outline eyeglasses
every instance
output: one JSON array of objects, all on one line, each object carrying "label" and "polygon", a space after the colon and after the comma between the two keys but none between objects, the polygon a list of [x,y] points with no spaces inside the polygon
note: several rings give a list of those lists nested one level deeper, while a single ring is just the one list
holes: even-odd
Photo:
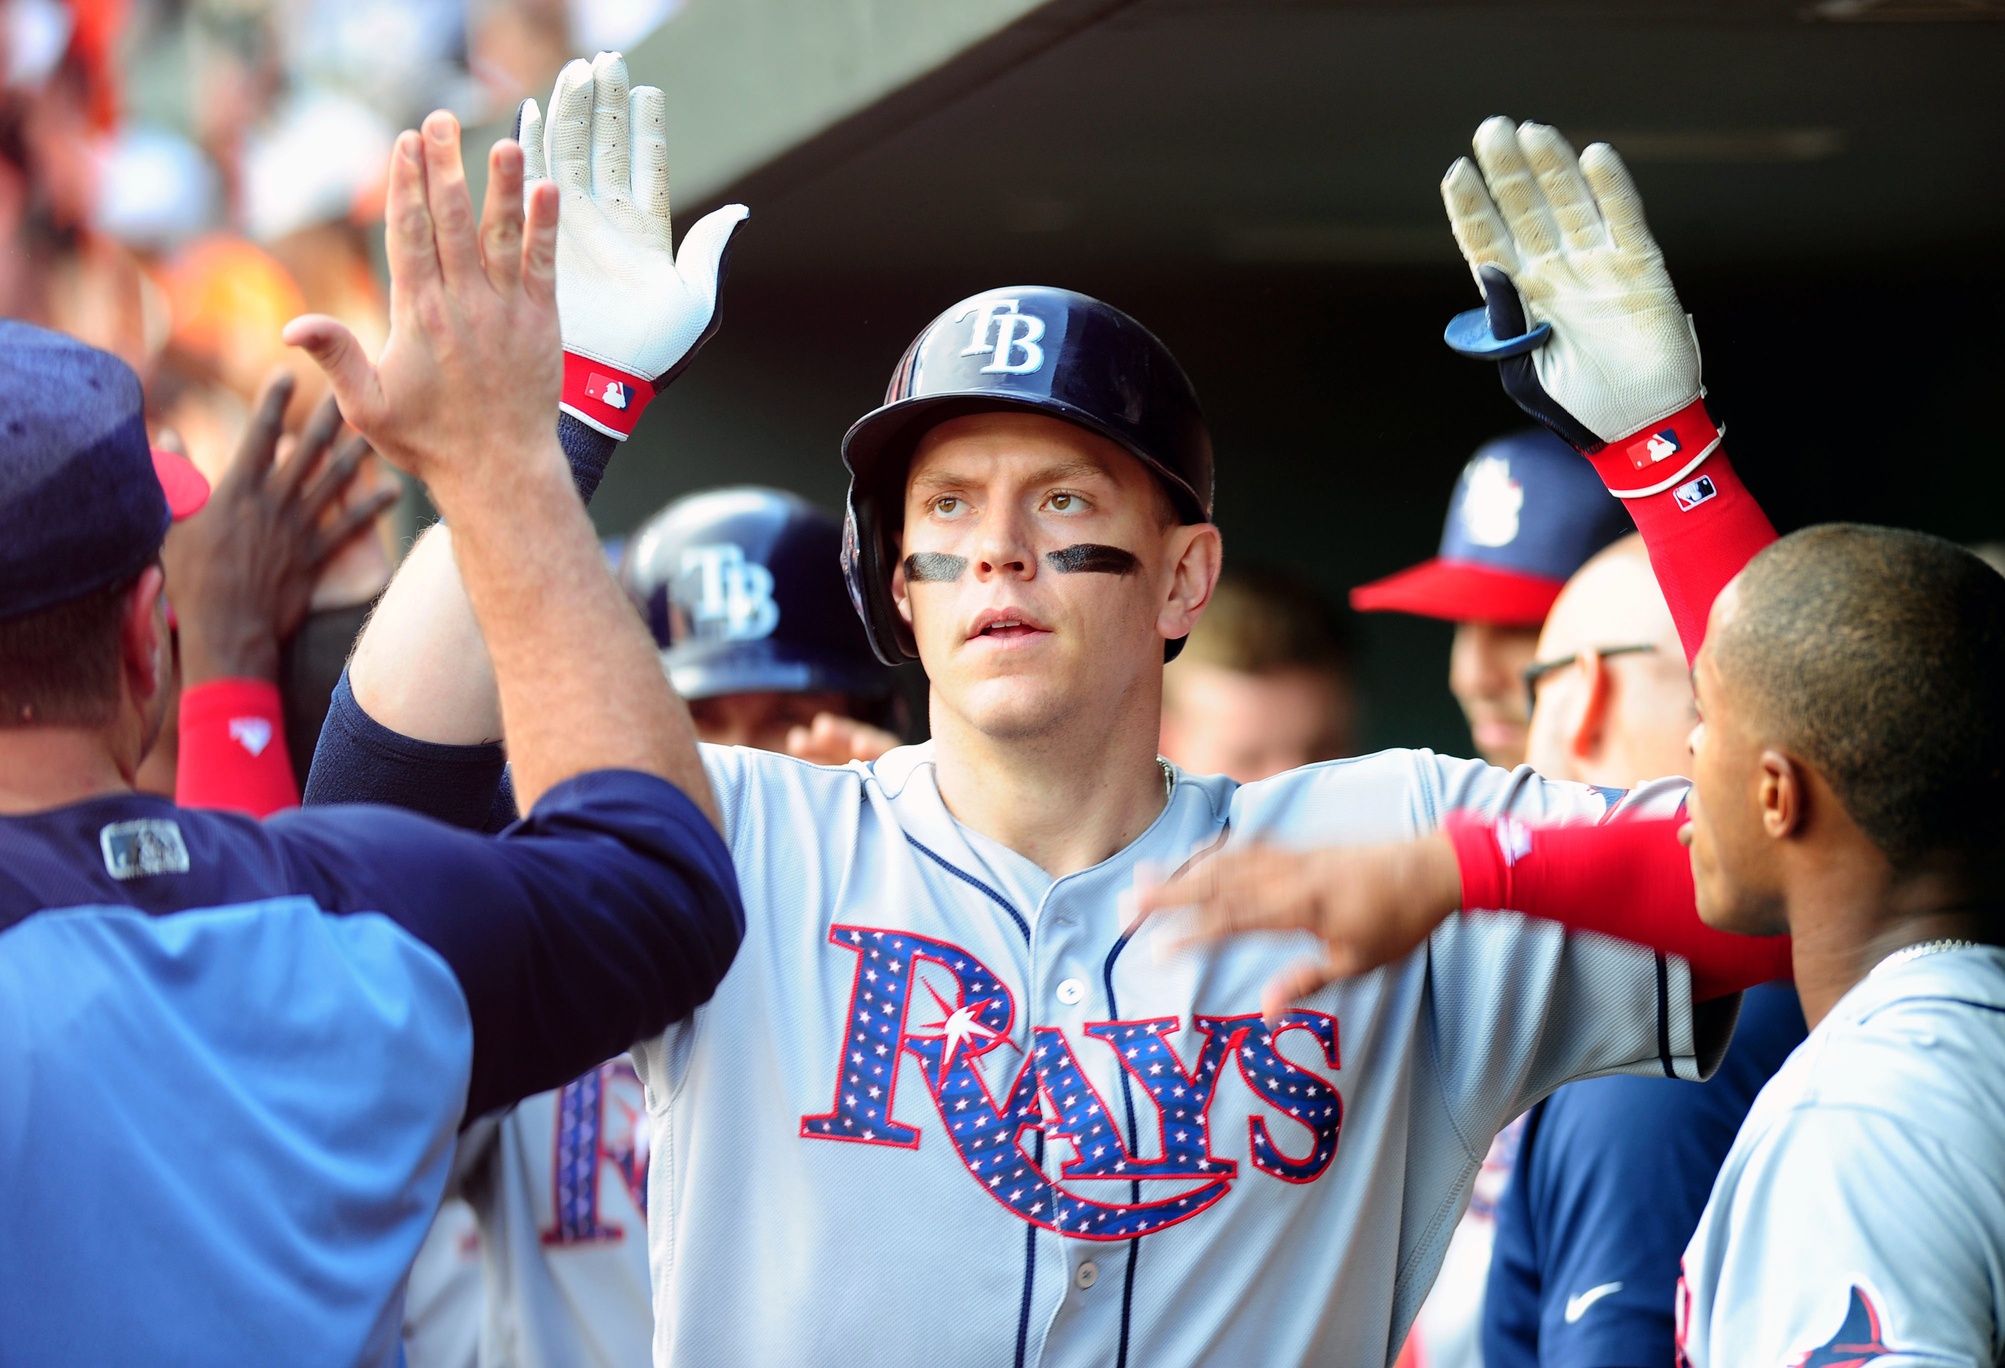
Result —
[{"label": "eyeglasses", "polygon": [[1536,662],[1523,670],[1521,675],[1526,692],[1527,716],[1536,710],[1538,684],[1549,674],[1576,663],[1582,654],[1590,653],[1602,658],[1620,655],[1653,652],[1658,649],[1654,643],[1624,645],[1594,649],[1590,652],[1570,654],[1550,661]]}]

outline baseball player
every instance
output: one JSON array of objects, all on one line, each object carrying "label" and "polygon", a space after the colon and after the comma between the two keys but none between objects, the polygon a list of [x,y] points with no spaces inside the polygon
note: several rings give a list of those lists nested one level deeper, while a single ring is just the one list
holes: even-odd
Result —
[{"label": "baseball player", "polygon": [[[459,1145],[453,1187],[470,1201],[480,1229],[471,1257],[457,1215],[446,1215],[419,1262],[429,1287],[441,1269],[484,1266],[485,1305],[441,1301],[435,1316],[406,1329],[413,1368],[444,1360],[425,1356],[432,1343],[458,1345],[438,1325],[468,1319],[479,1326],[479,1360],[485,1364],[630,1366],[648,1361],[653,1325],[646,1230],[650,1139],[640,1081],[624,1055],[467,1129]],[[690,706],[698,737],[712,743],[751,742],[776,751],[816,734],[854,743],[875,735],[880,753],[898,741],[872,724],[893,720],[892,673],[874,657],[848,601],[839,566],[841,523],[795,496],[772,489],[742,487],[696,493],[672,503],[642,526],[627,543],[620,577],[654,633],[668,679]],[[396,743],[372,729],[344,688],[331,715],[368,745]]]},{"label": "baseball player", "polygon": [[[1661,790],[1621,797],[1413,751],[1324,764],[1249,785],[1181,773],[1156,757],[1162,667],[1202,611],[1220,561],[1210,510],[1212,447],[1187,379],[1158,340],[1118,309],[1064,290],[1023,285],[957,302],[924,329],[895,369],[885,404],[852,427],[843,448],[852,479],[844,570],[880,657],[922,660],[930,680],[933,742],[837,768],[746,749],[705,749],[748,907],[747,943],[717,996],[695,1019],[635,1047],[651,1138],[648,1184],[658,1363],[852,1361],[861,1355],[997,1363],[1388,1362],[1431,1279],[1488,1140],[1508,1118],[1566,1079],[1621,1070],[1700,1077],[1722,1049],[1732,1011],[1698,1008],[1687,962],[1521,919],[1449,920],[1397,964],[1319,992],[1263,1021],[1262,986],[1314,945],[1308,937],[1239,941],[1207,955],[1164,958],[1165,938],[1121,915],[1137,876],[1232,839],[1373,842],[1425,832],[1456,807],[1553,821],[1663,804]],[[502,730],[477,654],[431,629],[456,603],[452,566],[430,543],[407,560],[352,663],[353,695],[379,725],[433,744]],[[626,122],[591,118],[590,171],[554,158],[568,216],[602,166],[625,167]],[[450,687],[418,692],[394,681],[451,675]]]},{"label": "baseball player", "polygon": [[383,453],[426,481],[460,535],[458,549],[507,707],[523,823],[493,840],[387,810],[318,810],[257,822],[132,792],[131,780],[166,711],[166,608],[158,552],[171,512],[148,454],[138,379],[115,358],[23,324],[0,325],[0,871],[0,1082],[10,1099],[0,1126],[0,1323],[9,1364],[396,1363],[401,1281],[438,1199],[460,1122],[564,1079],[707,997],[735,950],[743,920],[688,726],[570,494],[548,418],[560,388],[554,271],[556,195],[522,193],[520,152],[508,144],[490,160],[488,213],[478,236],[457,163],[426,176],[420,147],[441,143],[443,117],[397,141],[388,184],[398,312],[378,370],[330,319],[300,319],[290,331],[342,375],[346,405]]},{"label": "baseball player", "polygon": [[[1528,1112],[1516,1166],[1498,1205],[1494,1254],[1483,1309],[1483,1355],[1490,1368],[1601,1368],[1609,1364],[1664,1364],[1674,1359],[1673,1291],[1681,1258],[1732,1139],[1756,1094],[1806,1032],[1791,986],[1775,982],[1745,993],[1733,1042],[1714,1077],[1696,1088],[1668,1079],[1610,1078],[1569,1085]],[[1541,631],[1527,761],[1545,775],[1623,788],[1690,769],[1689,732],[1697,720],[1688,666],[1640,538],[1629,536],[1601,552],[1568,581]]]},{"label": "baseball player", "polygon": [[1544,832],[1455,816],[1444,897],[1432,839],[1375,852],[1244,855],[1154,893],[1164,905],[1197,903],[1205,931],[1320,927],[1332,961],[1368,970],[1459,905],[1518,908],[1667,950],[1731,931],[1793,948],[1793,972],[1810,1034],[1759,1092],[1728,1152],[1688,1247],[1674,1304],[1681,1365],[1991,1365],[2005,1356],[2005,1065],[2005,949],[2001,949],[1999,834],[2005,827],[2005,714],[2005,581],[1961,547],[1917,533],[1841,524],[1805,529],[1762,551],[1716,600],[1694,676],[1704,720],[1693,734],[1695,777],[1686,832],[1697,899],[1687,884],[1682,926],[1654,917],[1597,916],[1569,897],[1513,896],[1512,877],[1600,886],[1604,907],[1623,882],[1618,861],[1631,854],[1619,826]]}]

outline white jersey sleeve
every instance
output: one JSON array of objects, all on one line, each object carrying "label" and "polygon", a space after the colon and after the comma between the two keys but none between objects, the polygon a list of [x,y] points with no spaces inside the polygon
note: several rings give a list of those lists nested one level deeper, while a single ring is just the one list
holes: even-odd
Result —
[{"label": "white jersey sleeve", "polygon": [[1678,1306],[1682,1360],[1692,1368],[1869,1365],[1873,1368],[1982,1368],[2005,1361],[2005,950],[1974,948],[1891,966],[1852,988],[1758,1096],[1725,1162],[1685,1258]]}]

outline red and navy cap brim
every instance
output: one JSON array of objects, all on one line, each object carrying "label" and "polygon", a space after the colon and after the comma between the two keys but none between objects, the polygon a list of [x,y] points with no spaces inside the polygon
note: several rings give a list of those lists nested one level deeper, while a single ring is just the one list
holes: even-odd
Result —
[{"label": "red and navy cap brim", "polygon": [[1350,591],[1350,605],[1359,612],[1395,612],[1459,622],[1484,622],[1504,626],[1536,627],[1542,624],[1565,581],[1522,574],[1472,562],[1436,558]]},{"label": "red and navy cap brim", "polygon": [[173,520],[180,521],[196,513],[206,504],[211,492],[210,484],[197,467],[184,456],[155,446],[151,448],[153,466]]}]

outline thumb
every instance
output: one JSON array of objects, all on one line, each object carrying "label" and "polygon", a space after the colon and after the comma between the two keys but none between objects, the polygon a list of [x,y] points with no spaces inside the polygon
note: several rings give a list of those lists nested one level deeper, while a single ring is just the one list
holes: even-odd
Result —
[{"label": "thumb", "polygon": [[351,331],[342,323],[326,315],[310,314],[292,320],[282,331],[282,341],[305,351],[327,376],[343,416],[359,431],[368,431],[381,411],[384,401],[378,374]]},{"label": "thumb", "polygon": [[676,258],[676,268],[693,298],[700,302],[705,312],[713,308],[718,290],[728,268],[728,252],[737,228],[749,217],[749,210],[743,204],[731,204],[710,213],[697,222],[685,236]]}]

